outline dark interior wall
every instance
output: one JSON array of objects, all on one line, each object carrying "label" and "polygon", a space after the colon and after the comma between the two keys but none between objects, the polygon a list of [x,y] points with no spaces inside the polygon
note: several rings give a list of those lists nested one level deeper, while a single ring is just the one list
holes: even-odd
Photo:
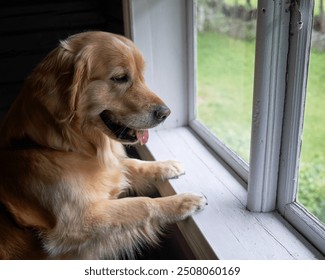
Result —
[{"label": "dark interior wall", "polygon": [[57,46],[59,41],[75,33],[92,30],[101,30],[120,34],[124,34],[122,0],[51,0],[7,0],[0,3],[0,116],[0,120],[8,108],[18,94],[24,80],[32,70],[51,50]]}]

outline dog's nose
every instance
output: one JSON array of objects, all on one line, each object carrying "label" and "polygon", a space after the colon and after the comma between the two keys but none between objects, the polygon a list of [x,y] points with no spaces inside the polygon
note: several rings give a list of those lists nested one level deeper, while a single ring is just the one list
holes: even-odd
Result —
[{"label": "dog's nose", "polygon": [[160,106],[156,106],[154,113],[155,118],[160,122],[164,121],[170,114],[171,112],[169,108],[165,105],[158,105]]}]

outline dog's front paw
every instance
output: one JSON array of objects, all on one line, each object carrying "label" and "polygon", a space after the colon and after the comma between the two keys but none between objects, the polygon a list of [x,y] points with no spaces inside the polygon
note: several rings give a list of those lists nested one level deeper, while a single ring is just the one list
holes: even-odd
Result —
[{"label": "dog's front paw", "polygon": [[179,213],[178,213],[182,220],[193,214],[196,212],[203,210],[208,203],[206,197],[203,195],[198,194],[194,193],[185,193],[177,196],[180,201],[178,211],[179,209]]},{"label": "dog's front paw", "polygon": [[179,177],[180,176],[185,174],[185,170],[180,162],[171,160],[166,161],[160,162],[161,166],[161,175],[162,179],[174,179]]}]

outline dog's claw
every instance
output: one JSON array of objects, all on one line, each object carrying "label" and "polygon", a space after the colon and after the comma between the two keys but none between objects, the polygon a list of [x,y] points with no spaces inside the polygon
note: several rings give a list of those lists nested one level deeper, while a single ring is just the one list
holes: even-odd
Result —
[{"label": "dog's claw", "polygon": [[191,215],[204,209],[207,204],[207,200],[205,196],[200,194],[190,193],[184,193],[177,196],[182,200],[181,205],[181,209],[183,213],[182,217],[185,218]]},{"label": "dog's claw", "polygon": [[176,179],[185,174],[185,171],[181,163],[176,161],[170,160],[164,162],[163,163],[165,166],[162,176],[165,179]]}]

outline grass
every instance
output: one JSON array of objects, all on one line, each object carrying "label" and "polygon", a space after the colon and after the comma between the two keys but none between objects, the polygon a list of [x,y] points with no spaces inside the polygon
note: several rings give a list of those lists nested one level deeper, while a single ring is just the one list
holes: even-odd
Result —
[{"label": "grass", "polygon": [[[249,161],[249,155],[253,86],[254,56],[255,43],[235,39],[216,33],[198,33],[198,48],[197,52],[198,58],[198,118],[222,140],[245,160]],[[325,116],[325,53],[312,51],[309,75],[304,130],[299,182],[299,191],[298,195],[299,201],[318,217],[325,222]]]},{"label": "grass", "polygon": [[300,185],[298,194],[298,198],[301,203],[308,206],[309,210],[325,222],[325,141],[325,128],[324,124],[325,118],[325,52],[321,53],[316,51],[312,51],[311,55],[309,73],[307,92],[307,99],[305,113],[305,117],[302,150],[300,171],[300,175],[299,179]]},{"label": "grass", "polygon": [[[239,5],[246,6],[247,4],[247,0],[225,0],[224,2],[229,5]],[[259,0],[251,0],[251,4],[253,8],[254,6],[256,9],[257,5],[257,1]]]},{"label": "grass", "polygon": [[325,162],[325,146],[324,142],[325,136],[325,127],[323,123],[325,120],[325,114],[324,110],[325,106],[325,52],[312,51],[310,62],[308,83],[307,92],[307,97],[305,117],[304,136],[304,148],[309,152],[304,154],[303,154],[305,161],[311,161],[318,157],[324,157],[321,159]]},{"label": "grass", "polygon": [[216,33],[200,33],[198,37],[198,87],[199,95],[198,118],[213,131],[217,134],[219,138],[232,148],[236,152],[248,162],[249,154],[253,85],[254,53],[254,42],[248,43],[240,40],[236,40]]}]

